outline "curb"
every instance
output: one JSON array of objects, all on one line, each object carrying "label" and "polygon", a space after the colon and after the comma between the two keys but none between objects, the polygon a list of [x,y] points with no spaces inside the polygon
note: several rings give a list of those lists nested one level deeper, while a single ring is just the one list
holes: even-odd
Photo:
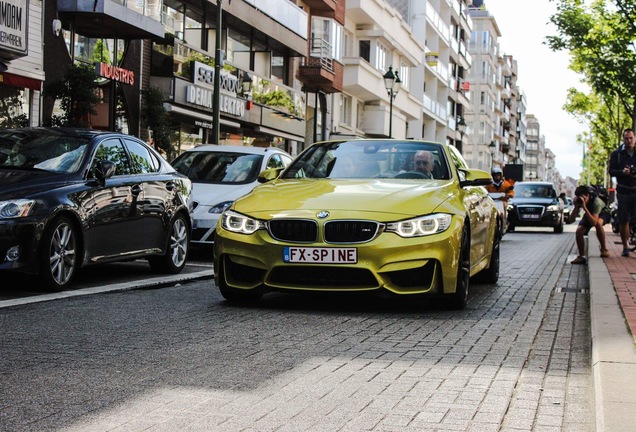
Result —
[{"label": "curb", "polygon": [[177,285],[182,282],[207,279],[211,279],[214,275],[214,271],[211,269],[196,272],[182,273],[175,275],[166,275],[101,286],[39,295],[30,297],[19,298],[8,300],[0,301],[0,308],[29,304],[39,302],[55,300],[100,293],[122,291],[145,288],[158,288]]},{"label": "curb", "polygon": [[[629,330],[611,278],[603,259],[599,256],[588,256],[588,270],[590,286],[590,305],[592,348],[592,370],[596,418],[596,431],[627,432],[633,431],[636,424],[636,350],[633,337]],[[593,233],[588,236],[588,250],[599,251],[598,239]]]}]

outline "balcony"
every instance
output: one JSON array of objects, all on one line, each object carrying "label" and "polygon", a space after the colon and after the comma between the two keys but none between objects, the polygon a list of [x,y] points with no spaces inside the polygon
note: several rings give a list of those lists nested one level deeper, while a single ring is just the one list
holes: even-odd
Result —
[{"label": "balcony", "polygon": [[314,38],[311,45],[310,56],[302,59],[297,78],[303,83],[303,90],[311,92],[322,91],[329,94],[342,92],[343,86],[343,65],[332,58],[331,50],[331,46],[326,40],[319,38]]},{"label": "balcony", "polygon": [[127,2],[123,0],[105,0],[92,2],[84,0],[57,0],[57,7],[60,20],[72,23],[74,30],[86,37],[97,38],[116,38],[128,40],[135,39],[163,38],[165,34],[164,25],[159,21],[134,10],[135,4],[131,1]]},{"label": "balcony", "polygon": [[313,10],[311,11],[317,11],[315,10],[326,12],[335,12],[337,8],[337,0],[306,0],[303,2]]}]

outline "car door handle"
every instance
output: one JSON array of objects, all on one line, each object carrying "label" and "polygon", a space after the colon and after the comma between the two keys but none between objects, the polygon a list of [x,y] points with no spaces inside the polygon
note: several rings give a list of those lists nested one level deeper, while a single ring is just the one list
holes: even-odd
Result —
[{"label": "car door handle", "polygon": [[134,196],[138,196],[142,191],[142,187],[139,185],[135,185],[131,188],[131,192]]}]

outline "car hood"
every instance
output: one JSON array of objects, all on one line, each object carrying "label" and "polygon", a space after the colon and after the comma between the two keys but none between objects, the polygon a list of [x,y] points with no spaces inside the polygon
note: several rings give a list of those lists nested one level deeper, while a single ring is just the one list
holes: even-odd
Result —
[{"label": "car hood", "polygon": [[224,201],[233,201],[242,196],[250,192],[255,186],[260,185],[260,183],[256,182],[242,185],[236,185],[201,183],[193,183],[193,200],[200,205],[204,205],[213,206]]},{"label": "car hood", "polygon": [[237,211],[262,219],[288,216],[313,218],[318,211],[329,211],[332,217],[346,217],[365,218],[386,221],[431,213],[437,209],[452,196],[454,187],[452,181],[392,180],[381,179],[375,180],[340,180],[322,179],[316,180],[300,179],[298,180],[278,180],[255,188],[252,193],[236,201],[233,208]]},{"label": "car hood", "polygon": [[0,199],[6,199],[26,197],[31,196],[40,192],[50,190],[67,184],[71,181],[69,175],[36,170],[26,170],[0,169]]},{"label": "car hood", "polygon": [[525,198],[521,197],[521,198],[514,197],[511,201],[513,205],[541,205],[545,206],[553,204],[558,204],[558,199],[554,198]]}]

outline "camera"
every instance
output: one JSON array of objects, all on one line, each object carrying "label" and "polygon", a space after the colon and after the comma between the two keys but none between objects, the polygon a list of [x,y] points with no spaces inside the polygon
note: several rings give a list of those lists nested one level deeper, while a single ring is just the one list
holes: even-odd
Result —
[{"label": "camera", "polygon": [[579,205],[577,204],[581,204],[581,198],[577,196],[576,195],[573,199],[574,204]]},{"label": "camera", "polygon": [[630,174],[631,176],[635,176],[636,174],[636,167],[634,165],[630,165],[629,168]]}]

